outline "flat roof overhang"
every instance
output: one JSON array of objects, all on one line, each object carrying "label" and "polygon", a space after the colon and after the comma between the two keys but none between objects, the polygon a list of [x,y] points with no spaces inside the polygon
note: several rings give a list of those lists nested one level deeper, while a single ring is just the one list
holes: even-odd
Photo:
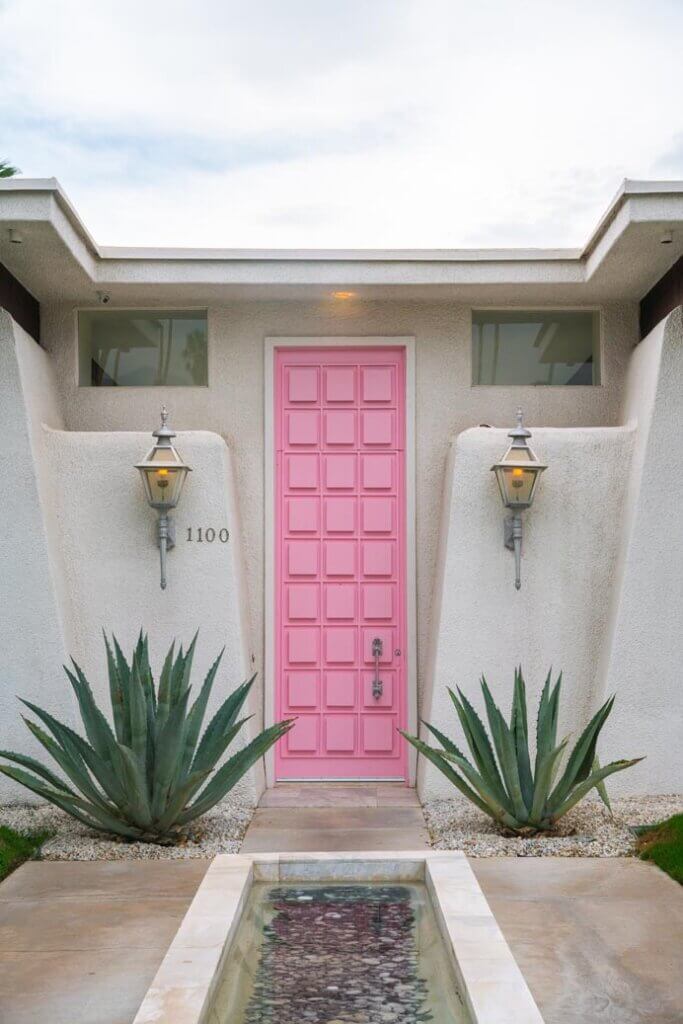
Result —
[{"label": "flat roof overhang", "polygon": [[[93,305],[99,291],[108,291],[112,304],[209,304],[235,300],[326,300],[334,290],[354,290],[360,300],[392,300],[482,303],[589,303],[640,300],[683,253],[683,181],[651,182],[625,181],[583,249],[357,250],[263,250],[130,248],[100,246],[93,240],[56,179],[0,179],[0,260],[39,301],[70,301]],[[10,229],[21,235],[21,245],[10,241]],[[673,241],[661,244],[666,232],[672,232]]]}]

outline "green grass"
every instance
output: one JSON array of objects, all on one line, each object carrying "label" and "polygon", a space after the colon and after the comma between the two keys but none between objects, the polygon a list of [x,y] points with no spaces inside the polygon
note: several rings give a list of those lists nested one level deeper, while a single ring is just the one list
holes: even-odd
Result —
[{"label": "green grass", "polygon": [[678,814],[665,821],[641,833],[638,844],[638,852],[642,859],[652,861],[676,881],[683,885],[683,814]]},{"label": "green grass", "polygon": [[5,826],[0,826],[0,880],[2,880],[25,861],[31,858],[49,836],[49,833],[20,834]]}]

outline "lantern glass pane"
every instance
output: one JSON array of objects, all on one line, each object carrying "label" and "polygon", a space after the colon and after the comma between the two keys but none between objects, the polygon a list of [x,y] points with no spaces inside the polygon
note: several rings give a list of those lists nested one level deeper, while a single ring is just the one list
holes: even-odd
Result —
[{"label": "lantern glass pane", "polygon": [[536,469],[524,469],[520,467],[504,467],[502,471],[508,502],[511,506],[524,506],[530,503],[537,474]]},{"label": "lantern glass pane", "polygon": [[145,468],[142,473],[149,503],[156,507],[161,506],[171,508],[176,506],[188,471],[185,467],[177,468],[161,466],[157,469]]}]

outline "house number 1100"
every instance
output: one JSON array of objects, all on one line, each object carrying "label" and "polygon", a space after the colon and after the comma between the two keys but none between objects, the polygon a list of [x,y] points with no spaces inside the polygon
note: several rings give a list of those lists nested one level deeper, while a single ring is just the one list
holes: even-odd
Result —
[{"label": "house number 1100", "polygon": [[213,528],[187,527],[187,542],[203,542],[212,543],[217,539],[222,543],[227,543],[229,539],[229,532],[225,527],[217,531]]}]

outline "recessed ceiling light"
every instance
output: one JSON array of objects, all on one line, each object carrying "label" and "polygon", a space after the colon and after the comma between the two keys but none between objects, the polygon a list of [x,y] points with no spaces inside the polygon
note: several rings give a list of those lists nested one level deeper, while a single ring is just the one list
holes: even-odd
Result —
[{"label": "recessed ceiling light", "polygon": [[347,300],[355,297],[357,293],[350,291],[339,290],[332,293],[332,297],[339,300]]}]

